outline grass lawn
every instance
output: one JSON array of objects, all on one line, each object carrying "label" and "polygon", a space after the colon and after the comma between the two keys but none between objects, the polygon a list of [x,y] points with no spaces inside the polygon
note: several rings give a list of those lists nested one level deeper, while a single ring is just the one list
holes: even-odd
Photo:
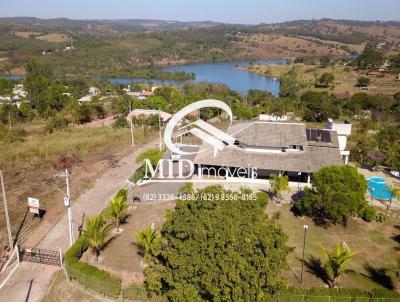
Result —
[{"label": "grass lawn", "polygon": [[276,204],[270,203],[267,210],[270,213],[280,211],[281,215],[280,221],[285,232],[289,237],[288,244],[296,248],[289,258],[289,264],[292,270],[284,275],[292,286],[300,287],[301,263],[304,233],[303,225],[308,225],[305,253],[305,263],[303,277],[303,287],[321,287],[326,286],[323,271],[320,266],[321,256],[321,246],[330,250],[338,243],[345,241],[351,250],[358,253],[351,261],[349,267],[353,272],[343,278],[341,286],[346,287],[354,287],[366,289],[386,287],[387,288],[399,288],[395,272],[398,242],[394,239],[400,232],[397,226],[399,222],[397,215],[392,215],[388,222],[382,223],[375,222],[367,223],[359,219],[351,219],[346,227],[339,225],[333,225],[326,227],[316,226],[310,218],[304,217],[295,217],[290,210],[288,205],[277,206]]},{"label": "grass lawn", "polygon": [[77,284],[73,282],[68,282],[64,271],[62,270],[54,274],[53,278],[51,282],[51,287],[46,295],[41,302],[52,302],[69,301],[92,302],[97,302],[101,300],[92,295]]},{"label": "grass lawn", "polygon": [[[266,209],[269,215],[276,212],[281,212],[279,221],[288,237],[288,244],[296,249],[289,257],[288,261],[291,269],[283,275],[288,281],[290,285],[297,287],[327,287],[321,262],[321,245],[330,251],[338,243],[345,241],[351,250],[358,253],[351,261],[349,265],[350,273],[343,277],[341,286],[346,287],[366,289],[383,288],[399,289],[400,285],[396,277],[397,251],[400,246],[400,214],[396,212],[391,212],[390,219],[384,223],[373,222],[367,223],[359,219],[351,219],[347,226],[339,225],[333,225],[326,227],[318,226],[308,217],[297,217],[293,215],[288,204],[278,205],[271,201]],[[101,254],[100,263],[93,263],[94,257],[88,250],[81,260],[87,261],[120,277],[125,287],[134,282],[143,282],[143,258],[138,253],[138,249],[135,243],[135,236],[136,232],[153,223],[159,228],[165,220],[166,210],[174,208],[174,201],[154,204],[139,204],[130,214],[125,224],[122,225],[123,233],[109,242]],[[305,256],[305,263],[303,277],[303,285],[300,284],[301,265],[303,242],[303,227],[306,223],[309,227],[306,241]]]}]

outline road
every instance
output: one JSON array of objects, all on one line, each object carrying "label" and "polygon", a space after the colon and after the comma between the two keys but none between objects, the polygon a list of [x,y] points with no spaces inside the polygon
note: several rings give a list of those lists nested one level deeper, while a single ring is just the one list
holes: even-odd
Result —
[{"label": "road", "polygon": [[[183,182],[157,182],[153,179],[152,181],[143,185],[139,186],[134,189],[133,196],[136,202],[161,202],[168,198],[172,196],[177,196],[180,187],[184,186],[187,183]],[[174,161],[173,165],[172,176],[178,176],[178,171],[179,163]],[[195,152],[200,149],[197,147],[193,147],[187,146],[182,149],[183,151],[190,152]],[[168,162],[164,160],[163,170],[166,176],[168,174],[169,169]],[[181,158],[193,161],[195,155],[186,155]],[[167,151],[164,159],[170,159],[171,155],[169,151]],[[183,168],[185,174],[185,169],[186,165],[184,163]]]},{"label": "road", "polygon": [[[78,234],[78,228],[82,221],[82,217],[96,214],[106,207],[109,200],[114,196],[116,192],[126,184],[126,181],[138,167],[135,161],[137,156],[146,149],[154,147],[158,140],[154,140],[139,148],[119,161],[115,167],[111,168],[100,177],[95,183],[93,187],[89,189],[76,200],[74,201],[72,206],[74,234],[76,238]],[[58,268],[39,264],[27,263],[26,262],[21,264],[4,288],[0,292],[0,301],[14,302],[27,301],[34,302],[41,301],[47,292],[53,274]],[[62,252],[69,248],[69,241],[67,228],[68,222],[66,213],[60,219],[41,241],[37,246],[41,248],[54,249],[61,248]]]}]

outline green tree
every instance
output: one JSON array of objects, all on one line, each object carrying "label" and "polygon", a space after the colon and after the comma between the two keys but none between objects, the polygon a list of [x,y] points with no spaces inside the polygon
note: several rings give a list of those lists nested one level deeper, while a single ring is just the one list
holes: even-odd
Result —
[{"label": "green tree", "polygon": [[11,95],[13,87],[13,82],[8,80],[1,77],[0,78],[0,96],[4,96]]},{"label": "green tree", "polygon": [[388,162],[389,168],[393,171],[400,171],[400,145],[397,145],[391,153],[389,157]]},{"label": "green tree", "polygon": [[368,87],[368,86],[370,83],[370,79],[366,77],[359,77],[357,80],[357,86],[360,87]]},{"label": "green tree", "polygon": [[330,287],[335,288],[337,287],[342,277],[346,271],[349,261],[358,253],[351,252],[345,243],[340,243],[342,244],[337,244],[334,250],[330,252],[323,248],[322,249],[323,256],[325,260],[325,267],[327,271],[330,276],[331,282]]},{"label": "green tree", "polygon": [[334,82],[335,78],[333,74],[329,73],[325,72],[327,73],[322,74],[320,78],[319,76],[317,83],[317,86],[323,87],[327,87],[331,86]]},{"label": "green tree", "polygon": [[366,204],[365,197],[367,186],[364,176],[359,173],[355,167],[341,165],[339,166],[332,166],[323,168],[314,174],[312,180],[313,187],[310,189],[306,188],[304,191],[304,197],[295,203],[294,209],[300,213],[311,216],[319,223],[325,223],[328,221],[335,222],[345,222],[351,216],[357,216]]},{"label": "green tree", "polygon": [[157,249],[158,245],[160,242],[160,237],[158,231],[149,226],[144,229],[136,233],[136,240],[137,244],[139,247],[139,252],[146,257],[148,257],[151,252]]},{"label": "green tree", "polygon": [[129,207],[126,194],[119,194],[121,195],[116,195],[111,201],[108,207],[107,213],[114,223],[116,228],[116,231],[119,232],[120,230],[120,223],[125,219],[127,211]]},{"label": "green tree", "polygon": [[[243,189],[240,193],[225,190],[220,186],[213,186],[197,191],[190,196],[194,198],[177,201],[175,210],[167,214],[167,219],[161,230],[161,243],[159,253],[152,257],[148,267],[145,271],[147,286],[150,291],[163,294],[171,301],[265,301],[269,293],[273,293],[286,284],[281,276],[282,272],[288,268],[286,260],[292,249],[286,245],[287,237],[283,232],[281,226],[273,219],[269,218],[265,212],[268,198],[264,192],[255,194],[248,190]],[[255,198],[247,198],[243,196],[252,196]]]},{"label": "green tree", "polygon": [[300,90],[300,86],[299,82],[297,78],[297,74],[294,69],[281,77],[280,78],[280,91],[279,93],[280,97],[292,99],[296,99],[299,95]]},{"label": "green tree", "polygon": [[86,225],[85,235],[84,235],[87,241],[88,245],[96,256],[96,261],[97,261],[101,251],[104,246],[106,242],[107,237],[109,233],[109,227],[106,223],[106,221],[103,215],[99,214],[100,215],[95,215],[91,217],[87,217],[85,225]]},{"label": "green tree", "polygon": [[384,59],[382,54],[373,44],[369,43],[368,43],[365,47],[363,51],[359,56],[356,61],[359,68],[361,69],[374,68],[378,67],[382,64]]},{"label": "green tree", "polygon": [[270,184],[272,192],[277,196],[278,200],[282,200],[282,193],[285,191],[290,191],[289,186],[289,179],[287,175],[283,175],[283,173],[278,173],[280,174],[271,174],[270,177]]}]

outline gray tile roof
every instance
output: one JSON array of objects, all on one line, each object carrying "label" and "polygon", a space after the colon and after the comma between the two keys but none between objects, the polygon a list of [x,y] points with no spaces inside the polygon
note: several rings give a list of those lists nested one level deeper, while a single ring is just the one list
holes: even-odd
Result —
[{"label": "gray tile roof", "polygon": [[303,172],[312,173],[323,167],[331,165],[343,164],[338,146],[338,141],[336,132],[332,131],[327,131],[326,135],[330,137],[331,143],[315,141],[307,141],[305,124],[264,123],[254,122],[256,123],[245,124],[245,129],[239,125],[235,125],[228,130],[237,140],[248,145],[257,146],[280,147],[292,145],[304,145],[304,151],[300,152],[290,152],[274,153],[247,151],[239,146],[227,146],[214,157],[212,145],[203,144],[200,149],[201,152],[197,154],[194,160],[195,164],[235,167],[255,167],[259,169],[282,171]]},{"label": "gray tile roof", "polygon": [[233,135],[237,140],[246,145],[269,147],[285,147],[287,148],[292,145],[306,146],[306,137],[305,124],[295,123],[279,123],[257,122],[245,125],[241,130],[236,131]]}]

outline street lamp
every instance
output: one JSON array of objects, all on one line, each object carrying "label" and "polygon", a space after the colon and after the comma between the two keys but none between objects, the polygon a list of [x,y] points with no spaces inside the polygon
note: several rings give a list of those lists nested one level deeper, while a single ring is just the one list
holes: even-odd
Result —
[{"label": "street lamp", "polygon": [[304,231],[303,247],[302,258],[302,262],[301,273],[300,282],[302,285],[303,277],[304,264],[305,258],[304,260],[305,256],[305,252],[306,236],[308,228],[308,225],[303,225]]},{"label": "street lamp", "polygon": [[3,199],[5,215],[7,228],[10,251],[11,250],[13,249],[13,242],[11,230],[11,226],[9,218],[8,207],[5,189],[3,175],[2,171],[0,169],[0,176],[2,191],[3,195]]}]

